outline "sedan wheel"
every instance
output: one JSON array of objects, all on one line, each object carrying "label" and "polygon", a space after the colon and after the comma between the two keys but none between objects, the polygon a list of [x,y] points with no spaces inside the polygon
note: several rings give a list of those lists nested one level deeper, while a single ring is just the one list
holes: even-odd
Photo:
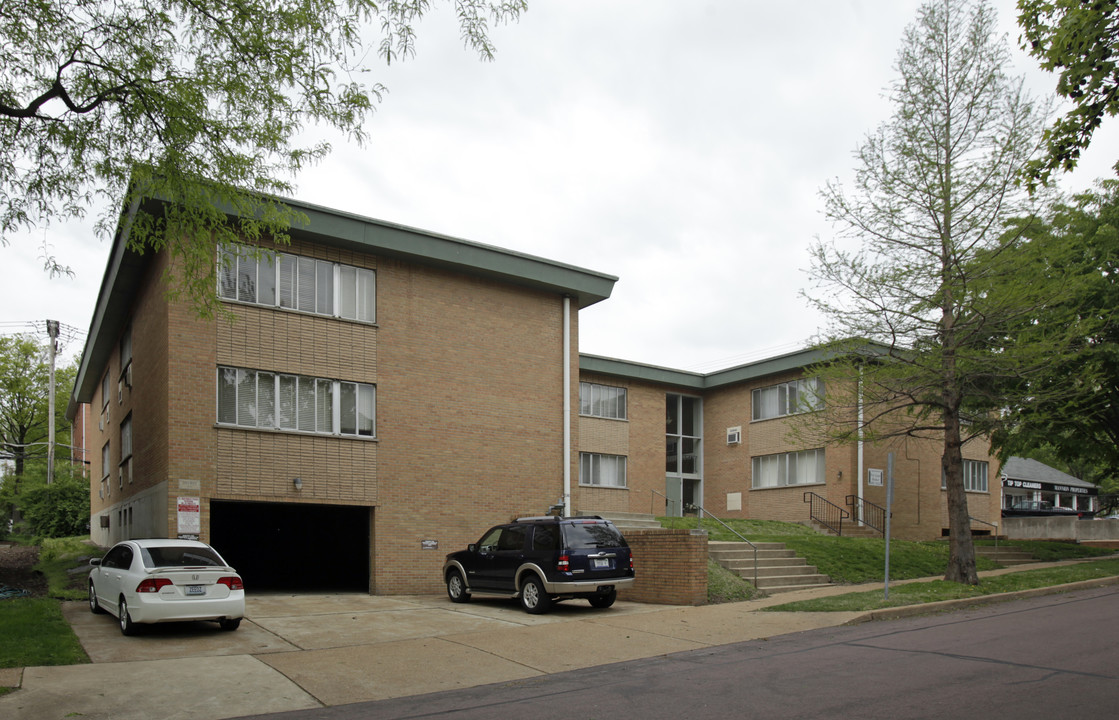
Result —
[{"label": "sedan wheel", "polygon": [[550,609],[552,602],[551,598],[544,590],[542,583],[537,577],[534,576],[527,579],[523,584],[520,596],[521,605],[525,611],[531,614],[541,614],[546,612]]},{"label": "sedan wheel", "polygon": [[118,619],[120,628],[123,635],[130,636],[137,634],[139,628],[131,619],[128,612],[127,602],[125,598],[121,597],[119,603],[118,610],[119,614]]},{"label": "sedan wheel", "polygon": [[88,598],[90,611],[94,614],[100,614],[105,612],[103,608],[101,608],[98,602],[95,588],[93,582],[89,582]]},{"label": "sedan wheel", "polygon": [[452,602],[459,603],[463,603],[470,600],[470,595],[466,590],[465,583],[459,571],[455,570],[451,570],[447,578],[447,593]]}]

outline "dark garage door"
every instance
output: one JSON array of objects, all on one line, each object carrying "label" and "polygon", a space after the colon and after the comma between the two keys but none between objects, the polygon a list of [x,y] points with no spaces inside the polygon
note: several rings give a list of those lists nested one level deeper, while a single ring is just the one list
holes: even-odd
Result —
[{"label": "dark garage door", "polygon": [[369,592],[370,535],[370,507],[216,501],[211,501],[211,543],[243,577],[247,591]]}]

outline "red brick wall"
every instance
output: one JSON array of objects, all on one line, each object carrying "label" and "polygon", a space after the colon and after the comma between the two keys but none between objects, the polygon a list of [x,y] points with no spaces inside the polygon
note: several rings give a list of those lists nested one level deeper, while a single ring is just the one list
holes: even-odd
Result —
[{"label": "red brick wall", "polygon": [[625,530],[625,537],[633,552],[636,579],[631,587],[618,593],[620,599],[636,602],[676,605],[703,605],[707,603],[707,532],[692,530],[631,530]]}]

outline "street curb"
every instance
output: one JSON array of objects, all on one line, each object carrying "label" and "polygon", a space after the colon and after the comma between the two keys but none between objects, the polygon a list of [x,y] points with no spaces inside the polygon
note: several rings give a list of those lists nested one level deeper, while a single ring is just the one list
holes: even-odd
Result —
[{"label": "street curb", "polygon": [[873,621],[905,618],[977,606],[993,604],[1007,601],[1109,586],[1119,584],[1119,575],[1052,586],[1042,587],[1025,590],[979,596],[873,610],[847,621],[844,625],[855,625]]}]

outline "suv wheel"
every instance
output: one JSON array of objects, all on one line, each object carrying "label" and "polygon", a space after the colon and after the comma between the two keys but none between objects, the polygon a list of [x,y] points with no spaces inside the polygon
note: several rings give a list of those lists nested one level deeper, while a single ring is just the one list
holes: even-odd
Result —
[{"label": "suv wheel", "polygon": [[617,592],[615,588],[611,588],[609,592],[600,594],[593,595],[588,598],[589,603],[594,607],[603,609],[611,607],[614,603],[617,596]]},{"label": "suv wheel", "polygon": [[541,614],[546,612],[550,609],[552,602],[551,598],[545,591],[542,583],[537,576],[529,576],[523,584],[520,595],[521,604],[524,610],[531,614]]},{"label": "suv wheel", "polygon": [[470,595],[467,591],[463,578],[459,571],[454,569],[448,572],[446,582],[448,595],[451,601],[457,603],[464,603],[470,600]]}]

